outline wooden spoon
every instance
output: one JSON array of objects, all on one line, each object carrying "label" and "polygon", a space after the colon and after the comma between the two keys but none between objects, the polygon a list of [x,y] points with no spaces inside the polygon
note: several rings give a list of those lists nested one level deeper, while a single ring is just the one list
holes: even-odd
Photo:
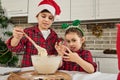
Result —
[{"label": "wooden spoon", "polygon": [[29,40],[35,47],[38,51],[38,55],[43,56],[47,56],[48,53],[47,53],[46,49],[41,47],[34,42],[28,35],[24,32],[25,37],[29,39]]}]

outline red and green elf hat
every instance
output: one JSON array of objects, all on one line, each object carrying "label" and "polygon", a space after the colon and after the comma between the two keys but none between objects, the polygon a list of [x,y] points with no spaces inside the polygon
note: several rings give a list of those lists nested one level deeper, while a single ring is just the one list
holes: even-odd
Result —
[{"label": "red and green elf hat", "polygon": [[36,16],[43,10],[45,9],[49,11],[53,16],[59,16],[61,12],[60,6],[53,0],[42,0],[38,5],[36,13]]}]

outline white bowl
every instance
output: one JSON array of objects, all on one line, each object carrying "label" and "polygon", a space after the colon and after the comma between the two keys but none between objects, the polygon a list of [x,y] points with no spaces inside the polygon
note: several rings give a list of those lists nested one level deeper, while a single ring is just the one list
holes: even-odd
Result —
[{"label": "white bowl", "polygon": [[37,74],[52,74],[56,72],[59,67],[60,63],[62,59],[60,56],[52,56],[54,55],[50,56],[43,56],[35,55],[30,56],[32,57],[32,61],[34,69],[39,73]]}]

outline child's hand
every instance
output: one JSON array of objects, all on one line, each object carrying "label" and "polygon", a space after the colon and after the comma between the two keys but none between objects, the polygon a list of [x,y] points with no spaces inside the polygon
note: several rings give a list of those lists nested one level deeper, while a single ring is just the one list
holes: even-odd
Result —
[{"label": "child's hand", "polygon": [[15,27],[13,31],[13,37],[16,39],[20,40],[24,35],[24,33],[23,28],[19,27]]},{"label": "child's hand", "polygon": [[72,52],[67,46],[66,48],[67,52],[64,52],[65,56],[63,56],[63,60],[66,61],[76,62],[78,59],[79,58],[80,58],[78,54],[74,52]]},{"label": "child's hand", "polygon": [[65,51],[66,51],[66,49],[64,45],[63,46],[62,42],[58,42],[60,43],[56,42],[55,44],[55,48],[60,56],[63,56]]}]

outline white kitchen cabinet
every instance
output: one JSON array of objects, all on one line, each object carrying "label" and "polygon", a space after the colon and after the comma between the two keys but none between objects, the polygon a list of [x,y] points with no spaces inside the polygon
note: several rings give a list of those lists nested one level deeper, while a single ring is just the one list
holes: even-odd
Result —
[{"label": "white kitchen cabinet", "polygon": [[28,14],[28,0],[16,0],[18,1],[14,0],[1,0],[1,2],[3,9],[5,9],[7,13],[7,16],[11,17],[22,16],[27,16]]},{"label": "white kitchen cabinet", "polygon": [[107,19],[120,18],[120,9],[119,11],[120,5],[120,0],[71,0],[71,20],[79,19],[82,20],[88,20],[103,19]]},{"label": "white kitchen cabinet", "polygon": [[[107,19],[120,18],[120,9],[119,11],[120,5],[119,6],[120,0],[54,0],[60,5],[61,9],[61,14],[59,19],[55,20],[55,22],[62,21],[71,21],[76,19],[85,20],[92,20],[103,19]],[[29,0],[28,18],[28,23],[35,23],[37,22],[35,14],[36,13],[36,9],[38,6],[37,7],[38,3],[42,0]]]},{"label": "white kitchen cabinet", "polygon": [[96,0],[96,19],[109,19],[120,18],[120,0]]},{"label": "white kitchen cabinet", "polygon": [[54,0],[60,5],[61,9],[61,13],[59,19],[56,19],[55,22],[60,21],[70,21],[70,13],[71,15],[70,10],[70,0]]},{"label": "white kitchen cabinet", "polygon": [[[70,0],[54,0],[56,1],[59,6],[60,4],[61,9],[61,13],[59,19],[55,19],[55,22],[62,21],[69,21],[70,19]],[[28,17],[28,23],[36,23],[37,21],[35,14],[36,14],[36,10],[38,6],[37,6],[41,0],[29,0],[29,5],[28,14],[29,12]]]},{"label": "white kitchen cabinet", "polygon": [[119,72],[118,67],[118,62],[117,58],[96,58],[95,60],[98,66],[98,71],[105,73],[118,73]]},{"label": "white kitchen cabinet", "polygon": [[43,1],[41,0],[29,0],[29,4],[28,13],[28,23],[37,23],[36,15],[36,11],[38,10],[36,10],[40,1]]},{"label": "white kitchen cabinet", "polygon": [[90,20],[95,19],[95,6],[94,8],[95,5],[94,0],[71,0],[71,20],[79,19],[82,20]]}]

